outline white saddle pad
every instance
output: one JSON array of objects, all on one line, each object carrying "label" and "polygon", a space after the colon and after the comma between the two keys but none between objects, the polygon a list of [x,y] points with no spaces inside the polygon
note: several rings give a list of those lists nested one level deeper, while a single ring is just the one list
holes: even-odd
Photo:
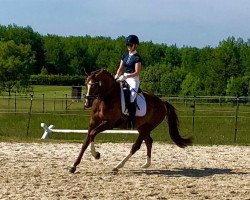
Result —
[{"label": "white saddle pad", "polygon": [[[146,112],[146,101],[144,96],[141,92],[140,94],[137,94],[136,102],[137,102],[138,107],[136,105],[136,114],[134,115],[139,116],[145,116]],[[121,85],[120,95],[121,97],[121,101],[122,113],[125,115],[129,115],[128,111],[125,106],[125,102],[124,93]],[[139,107],[139,109],[137,108]]]}]

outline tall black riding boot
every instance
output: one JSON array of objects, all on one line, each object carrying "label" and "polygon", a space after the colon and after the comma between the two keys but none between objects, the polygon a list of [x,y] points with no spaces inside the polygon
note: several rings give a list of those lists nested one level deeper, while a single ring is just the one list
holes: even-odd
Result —
[{"label": "tall black riding boot", "polygon": [[128,126],[130,129],[134,129],[135,127],[135,118],[136,110],[136,106],[135,102],[130,102],[129,109],[129,121]]}]

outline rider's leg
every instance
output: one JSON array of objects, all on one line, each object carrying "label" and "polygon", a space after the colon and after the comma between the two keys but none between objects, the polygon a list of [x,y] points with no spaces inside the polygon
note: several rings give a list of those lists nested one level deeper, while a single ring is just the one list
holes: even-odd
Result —
[{"label": "rider's leg", "polygon": [[135,125],[135,121],[136,107],[136,103],[134,102],[130,102],[129,109],[129,128],[134,129]]},{"label": "rider's leg", "polygon": [[126,79],[127,82],[129,86],[130,93],[130,97],[129,114],[129,128],[134,128],[135,126],[135,121],[136,107],[136,103],[135,98],[136,100],[137,93],[139,86],[140,80],[139,82],[139,77],[132,77],[134,78],[130,78]]}]

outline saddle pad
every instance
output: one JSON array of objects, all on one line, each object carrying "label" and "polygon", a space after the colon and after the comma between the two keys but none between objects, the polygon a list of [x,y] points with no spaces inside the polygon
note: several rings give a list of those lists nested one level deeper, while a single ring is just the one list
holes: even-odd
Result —
[{"label": "saddle pad", "polygon": [[[137,94],[136,100],[138,107],[136,105],[136,112],[135,116],[141,116],[139,117],[145,116],[146,112],[146,101],[144,95],[142,93],[138,93],[140,94]],[[124,94],[122,86],[121,85],[120,93],[121,99],[121,103],[122,113],[125,115],[129,115],[128,111],[125,106],[125,101]],[[139,106],[139,110],[138,108]]]}]

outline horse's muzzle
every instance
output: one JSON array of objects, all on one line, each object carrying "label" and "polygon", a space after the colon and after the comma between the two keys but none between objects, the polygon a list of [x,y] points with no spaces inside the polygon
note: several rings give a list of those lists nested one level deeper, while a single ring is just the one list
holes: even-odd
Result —
[{"label": "horse's muzzle", "polygon": [[92,104],[91,100],[87,99],[85,99],[84,107],[86,108],[90,108],[92,105]]},{"label": "horse's muzzle", "polygon": [[85,96],[85,103],[84,104],[85,108],[90,108],[92,105],[95,98],[96,100],[96,96]]}]

